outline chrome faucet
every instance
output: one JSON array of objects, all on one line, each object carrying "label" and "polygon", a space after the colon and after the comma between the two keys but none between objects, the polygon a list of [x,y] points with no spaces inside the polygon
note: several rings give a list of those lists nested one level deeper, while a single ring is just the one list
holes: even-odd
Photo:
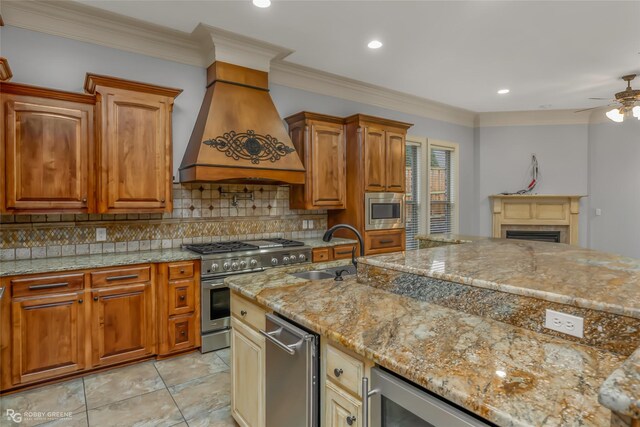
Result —
[{"label": "chrome faucet", "polygon": [[[358,240],[360,248],[360,255],[361,257],[365,255],[364,250],[364,246],[362,237],[358,230],[352,226],[347,224],[337,224],[327,230],[324,235],[322,239],[323,241],[328,242],[332,239],[334,232],[339,229],[347,229],[352,231],[356,236]],[[356,248],[355,245],[352,251],[352,262],[356,270],[357,275],[357,262],[355,254]]]}]

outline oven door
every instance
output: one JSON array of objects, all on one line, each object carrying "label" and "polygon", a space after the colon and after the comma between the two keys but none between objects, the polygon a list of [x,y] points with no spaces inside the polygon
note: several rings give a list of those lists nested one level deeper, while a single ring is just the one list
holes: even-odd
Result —
[{"label": "oven door", "polygon": [[371,387],[373,391],[371,395],[371,427],[471,427],[492,426],[489,422],[481,419],[417,387],[412,384],[376,367],[371,369]]},{"label": "oven door", "polygon": [[404,207],[405,195],[401,193],[365,193],[365,215],[366,221],[365,226],[365,230],[389,229],[405,227],[405,216]]},{"label": "oven door", "polygon": [[230,327],[230,290],[224,283],[224,279],[218,279],[206,280],[202,282],[202,290],[201,301],[202,305],[201,320],[202,334],[218,330],[226,329]]}]

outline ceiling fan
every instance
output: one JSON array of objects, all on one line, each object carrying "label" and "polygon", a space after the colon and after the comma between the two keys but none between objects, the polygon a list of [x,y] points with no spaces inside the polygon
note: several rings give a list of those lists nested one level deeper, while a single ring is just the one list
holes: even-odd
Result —
[{"label": "ceiling fan", "polygon": [[[611,120],[615,122],[623,122],[625,117],[631,117],[632,115],[640,121],[640,90],[635,90],[631,88],[631,82],[636,76],[636,74],[630,74],[622,77],[623,80],[627,82],[627,88],[623,91],[616,93],[614,99],[604,98],[590,98],[588,99],[605,100],[613,101],[606,106],[610,106],[615,105],[616,107],[611,110],[606,112],[606,116]],[[599,107],[594,107],[586,109],[575,111],[579,112],[591,110]]]}]

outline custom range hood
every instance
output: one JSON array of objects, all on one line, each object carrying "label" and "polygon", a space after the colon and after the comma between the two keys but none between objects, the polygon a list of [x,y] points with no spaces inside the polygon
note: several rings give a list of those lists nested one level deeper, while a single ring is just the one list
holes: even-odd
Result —
[{"label": "custom range hood", "polygon": [[[304,184],[304,168],[269,94],[268,87],[268,71],[244,66],[244,63],[268,68],[271,57],[257,54],[256,41],[251,41],[251,50],[246,49],[247,42],[239,43],[236,35],[232,43],[228,43],[228,32],[221,41],[220,33],[210,34],[215,48],[215,61],[207,70],[207,90],[195,126],[180,167],[180,182],[203,182],[220,181],[254,183],[258,182]],[[236,62],[221,61],[221,56]]]}]

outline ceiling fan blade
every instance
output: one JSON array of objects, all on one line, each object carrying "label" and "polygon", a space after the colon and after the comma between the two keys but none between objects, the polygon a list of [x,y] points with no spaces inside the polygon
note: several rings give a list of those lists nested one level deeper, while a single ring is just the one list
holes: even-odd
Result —
[{"label": "ceiling fan blade", "polygon": [[578,113],[586,111],[593,110],[599,108],[601,108],[601,106],[597,106],[599,107],[595,107],[584,109],[574,111],[574,113]]},{"label": "ceiling fan blade", "polygon": [[587,99],[594,100],[610,100],[610,98],[602,98],[592,97]]}]

